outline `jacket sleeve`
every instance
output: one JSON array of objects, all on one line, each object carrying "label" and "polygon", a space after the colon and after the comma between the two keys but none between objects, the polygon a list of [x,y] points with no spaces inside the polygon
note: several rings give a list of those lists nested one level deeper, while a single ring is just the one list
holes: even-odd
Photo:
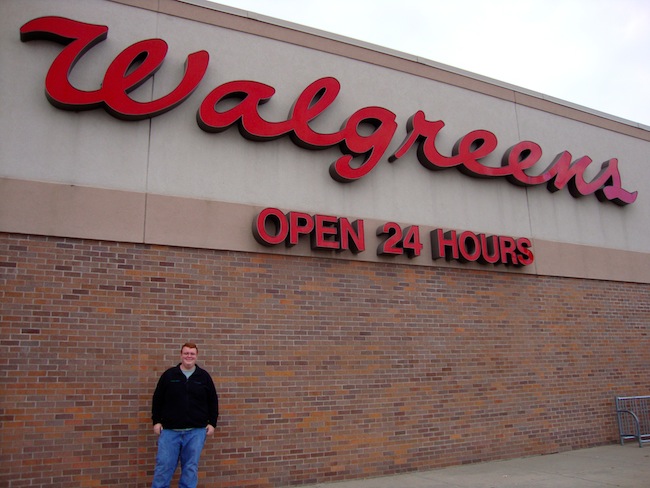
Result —
[{"label": "jacket sleeve", "polygon": [[162,416],[164,404],[165,392],[167,382],[166,381],[166,375],[164,372],[159,379],[153,395],[152,404],[152,421],[153,425],[158,423],[162,423]]},{"label": "jacket sleeve", "polygon": [[218,413],[218,395],[212,378],[208,374],[208,402],[209,424],[216,428],[217,425]]}]

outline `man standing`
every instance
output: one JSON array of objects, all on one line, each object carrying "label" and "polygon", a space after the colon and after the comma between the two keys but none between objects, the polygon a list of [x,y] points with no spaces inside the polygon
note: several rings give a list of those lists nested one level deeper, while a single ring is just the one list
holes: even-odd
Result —
[{"label": "man standing", "polygon": [[198,349],[195,343],[185,343],[181,349],[181,362],[176,366],[168,369],[161,375],[153,395],[152,408],[153,431],[158,437],[158,450],[152,488],[168,488],[179,461],[181,465],[181,476],[179,482],[179,488],[196,488],[198,481],[198,467],[200,455],[207,436],[213,435],[217,423],[218,411],[218,396],[210,374],[205,370],[196,365]]}]

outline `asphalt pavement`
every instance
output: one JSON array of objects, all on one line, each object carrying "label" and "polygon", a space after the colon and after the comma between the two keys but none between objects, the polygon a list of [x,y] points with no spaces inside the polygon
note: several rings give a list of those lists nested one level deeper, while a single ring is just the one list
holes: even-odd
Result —
[{"label": "asphalt pavement", "polygon": [[616,444],[546,455],[526,457],[508,460],[473,464],[398,475],[339,482],[305,485],[301,488],[514,488],[602,488],[606,487],[637,488],[650,488],[650,443],[641,448],[634,442],[628,442],[623,446]]}]

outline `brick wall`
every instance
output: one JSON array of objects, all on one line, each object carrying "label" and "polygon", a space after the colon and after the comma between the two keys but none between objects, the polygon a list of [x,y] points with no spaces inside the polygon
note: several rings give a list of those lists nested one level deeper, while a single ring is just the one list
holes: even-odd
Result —
[{"label": "brick wall", "polygon": [[201,487],[279,487],[311,482],[370,476],[585,447],[618,440],[613,400],[616,394],[648,394],[650,387],[649,339],[650,287],[644,285],[487,272],[316,259],[16,235],[0,234],[1,364],[0,372],[1,486],[92,486],[149,487],[156,443],[149,420],[151,394],[161,371],[177,362],[180,344],[189,339],[199,343],[199,363],[212,372],[220,394],[221,414],[217,434],[207,445],[201,461]]}]

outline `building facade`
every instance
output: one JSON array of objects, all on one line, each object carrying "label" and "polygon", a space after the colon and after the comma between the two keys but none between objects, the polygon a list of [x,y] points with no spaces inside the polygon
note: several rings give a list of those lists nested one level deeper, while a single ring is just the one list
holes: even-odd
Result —
[{"label": "building facade", "polygon": [[649,393],[650,173],[650,129],[408,55],[199,0],[66,0],[1,2],[0,276],[2,367],[0,414],[4,486],[149,486],[157,442],[149,421],[151,395],[161,371],[176,363],[181,343],[190,340],[199,344],[199,363],[213,374],[220,396],[220,425],[201,456],[201,487],[278,487],[382,475],[593,446],[618,441],[613,397]]}]

